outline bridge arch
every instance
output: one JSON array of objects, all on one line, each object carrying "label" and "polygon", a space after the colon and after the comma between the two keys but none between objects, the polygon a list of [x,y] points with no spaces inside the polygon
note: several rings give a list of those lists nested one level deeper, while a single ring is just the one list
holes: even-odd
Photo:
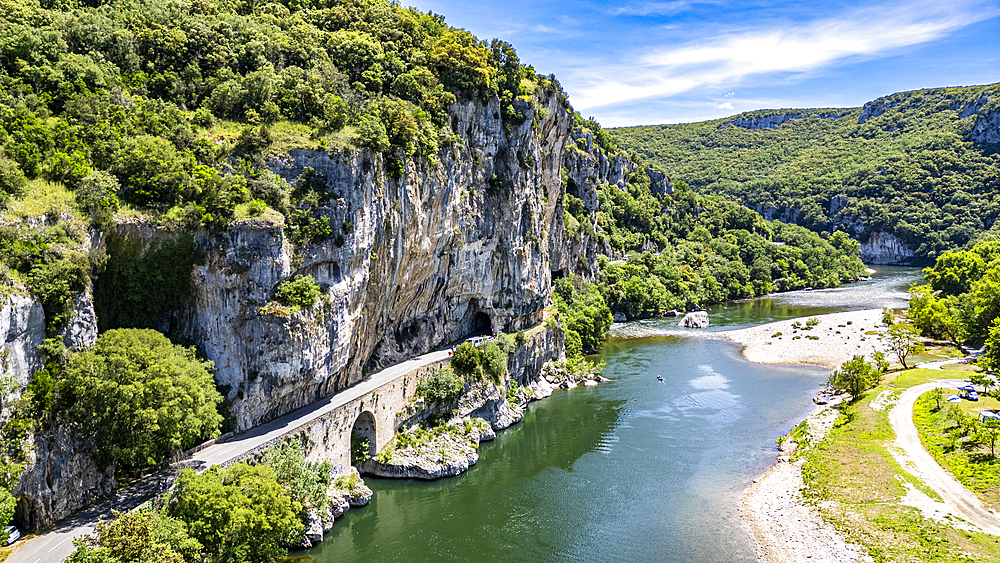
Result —
[{"label": "bridge arch", "polygon": [[350,439],[351,465],[359,467],[366,461],[377,453],[378,442],[376,418],[372,412],[368,410],[363,410],[356,418],[352,427]]}]

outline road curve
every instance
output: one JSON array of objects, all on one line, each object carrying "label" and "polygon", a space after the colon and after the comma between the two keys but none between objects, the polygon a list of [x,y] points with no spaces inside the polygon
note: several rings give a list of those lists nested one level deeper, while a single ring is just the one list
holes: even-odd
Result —
[{"label": "road curve", "polygon": [[[186,467],[193,463],[203,469],[230,461],[273,439],[289,433],[332,411],[413,370],[449,358],[448,349],[429,353],[392,366],[374,374],[367,379],[332,396],[302,408],[268,423],[256,427],[225,442],[208,447],[182,462]],[[158,494],[161,484],[169,484],[180,470],[171,468],[147,477],[132,485],[121,489],[105,500],[70,517],[59,524],[52,530],[24,544],[7,559],[7,563],[50,563],[64,560],[75,550],[72,539],[93,532],[100,518],[110,518],[113,510],[122,511],[134,509]]]},{"label": "road curve", "polygon": [[939,380],[908,388],[900,396],[896,404],[889,413],[889,421],[896,435],[895,446],[901,450],[903,459],[898,453],[894,454],[906,470],[918,478],[940,495],[949,511],[989,534],[1000,535],[1000,516],[986,508],[973,492],[959,482],[946,470],[940,466],[922,445],[917,429],[913,421],[913,409],[916,399],[924,393],[938,387],[956,387],[968,383],[963,380]]}]

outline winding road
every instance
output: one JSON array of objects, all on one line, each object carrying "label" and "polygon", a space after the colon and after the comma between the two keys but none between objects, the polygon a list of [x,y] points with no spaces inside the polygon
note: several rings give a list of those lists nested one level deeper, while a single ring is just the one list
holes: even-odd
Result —
[{"label": "winding road", "polygon": [[429,353],[392,366],[374,374],[367,379],[332,396],[307,406],[221,443],[215,444],[164,470],[116,491],[113,495],[59,523],[55,528],[23,544],[7,559],[7,563],[51,563],[64,560],[76,549],[71,539],[92,533],[100,518],[109,518],[114,510],[121,511],[132,510],[157,495],[162,485],[171,483],[182,467],[193,467],[203,470],[213,465],[223,465],[238,458],[268,441],[293,432],[328,413],[416,369],[449,358],[448,349]]},{"label": "winding road", "polygon": [[[956,479],[946,470],[938,464],[922,445],[917,429],[913,421],[913,409],[916,399],[924,393],[938,387],[947,387],[954,388],[968,383],[964,380],[938,380],[908,388],[900,396],[896,404],[889,413],[889,421],[896,435],[895,447],[900,451],[893,454],[903,467],[940,495],[948,512],[967,521],[987,534],[1000,535],[1000,516],[985,507],[976,495]],[[956,363],[961,360],[934,362],[934,365],[920,366],[936,370],[946,363]]]}]

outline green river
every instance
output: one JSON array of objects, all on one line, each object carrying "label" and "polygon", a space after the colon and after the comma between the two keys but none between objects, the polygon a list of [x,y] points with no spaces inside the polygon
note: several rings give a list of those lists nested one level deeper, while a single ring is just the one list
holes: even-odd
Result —
[{"label": "green river", "polygon": [[[480,462],[463,475],[430,482],[365,478],[375,494],[368,506],[350,510],[303,560],[317,563],[402,561],[754,561],[752,540],[738,513],[738,500],[745,488],[774,462],[776,438],[799,422],[813,407],[811,399],[829,372],[815,367],[757,365],[743,359],[737,346],[724,341],[700,338],[698,331],[677,329],[675,317],[617,325],[600,358],[608,363],[604,373],[611,381],[598,387],[556,391],[550,398],[530,404],[523,420],[480,447]],[[905,287],[919,279],[919,269],[883,267],[873,280],[833,290],[795,292],[711,307],[712,330],[730,329],[783,319],[853,309],[905,306]]]}]

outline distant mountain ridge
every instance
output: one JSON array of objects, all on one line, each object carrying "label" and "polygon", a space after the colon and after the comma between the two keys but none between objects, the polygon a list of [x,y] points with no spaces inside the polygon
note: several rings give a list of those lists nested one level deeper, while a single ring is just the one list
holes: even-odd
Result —
[{"label": "distant mountain ridge", "polygon": [[690,124],[627,127],[609,130],[623,148],[634,151],[665,171],[671,182],[684,181],[699,192],[728,194],[766,217],[798,223],[819,232],[846,231],[863,243],[864,258],[871,262],[930,262],[944,250],[962,246],[995,227],[1000,208],[1000,95],[1000,83],[983,86],[926,89],[886,95],[857,108],[778,109],[747,112],[726,118]]}]

